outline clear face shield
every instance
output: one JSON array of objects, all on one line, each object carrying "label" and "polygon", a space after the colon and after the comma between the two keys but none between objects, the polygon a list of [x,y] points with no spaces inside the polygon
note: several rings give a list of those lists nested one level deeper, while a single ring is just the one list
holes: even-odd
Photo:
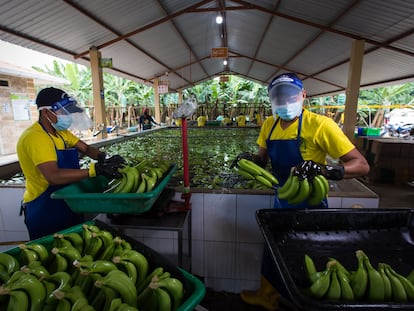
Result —
[{"label": "clear face shield", "polygon": [[86,130],[92,127],[92,121],[87,115],[83,108],[79,107],[77,101],[70,97],[66,97],[59,101],[48,107],[40,107],[50,109],[60,118],[59,116],[63,116],[67,119],[71,120],[69,128],[75,130]]},{"label": "clear face shield", "polygon": [[292,120],[298,116],[299,116],[302,110],[303,98],[302,88],[290,83],[282,83],[271,88],[269,95],[272,107],[272,112],[277,115],[281,118],[285,120]]}]

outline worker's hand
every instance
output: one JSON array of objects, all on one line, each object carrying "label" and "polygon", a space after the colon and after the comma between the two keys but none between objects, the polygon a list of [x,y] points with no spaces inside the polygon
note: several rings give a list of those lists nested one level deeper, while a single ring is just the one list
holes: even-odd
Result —
[{"label": "worker's hand", "polygon": [[98,155],[98,163],[99,163],[103,164],[106,158],[106,153],[104,152],[100,152]]},{"label": "worker's hand", "polygon": [[246,159],[253,162],[262,167],[265,167],[267,163],[264,161],[257,155],[250,152],[245,152],[238,154],[235,160],[234,159],[230,167],[231,168],[235,167],[240,159]]},{"label": "worker's hand", "polygon": [[115,155],[107,159],[105,159],[104,163],[106,164],[110,164],[119,165],[120,167],[126,164],[126,162],[124,158],[122,156],[118,155]]},{"label": "worker's hand", "polygon": [[326,165],[321,167],[322,169],[322,173],[327,179],[334,180],[342,180],[344,176],[345,172],[344,166],[340,165]]},{"label": "worker's hand", "polygon": [[122,174],[119,172],[119,168],[122,166],[118,164],[108,163],[102,163],[96,162],[98,163],[91,163],[90,167],[89,168],[89,176],[92,177],[100,175],[102,175],[108,178],[112,179],[117,178],[121,178]]}]

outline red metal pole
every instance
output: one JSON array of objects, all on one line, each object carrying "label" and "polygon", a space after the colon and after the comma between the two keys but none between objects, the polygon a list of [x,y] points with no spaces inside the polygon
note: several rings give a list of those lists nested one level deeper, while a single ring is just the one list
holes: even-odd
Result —
[{"label": "red metal pole", "polygon": [[182,198],[185,199],[185,205],[186,209],[190,209],[190,199],[191,195],[190,188],[189,165],[188,156],[188,150],[187,129],[187,121],[185,117],[183,117],[182,120],[182,142],[183,162],[184,186],[182,194]]}]

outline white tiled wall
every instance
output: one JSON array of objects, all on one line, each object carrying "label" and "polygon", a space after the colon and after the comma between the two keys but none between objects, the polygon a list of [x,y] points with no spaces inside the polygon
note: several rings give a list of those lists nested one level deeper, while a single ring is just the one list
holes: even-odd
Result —
[{"label": "white tiled wall", "polygon": [[[0,242],[6,242],[8,243],[12,242],[27,241],[29,237],[26,227],[24,223],[24,217],[19,215],[20,207],[20,203],[22,199],[23,195],[24,189],[23,187],[16,187],[0,187],[0,199],[1,197],[0,206]],[[0,251],[13,247],[15,245],[0,245]]]}]

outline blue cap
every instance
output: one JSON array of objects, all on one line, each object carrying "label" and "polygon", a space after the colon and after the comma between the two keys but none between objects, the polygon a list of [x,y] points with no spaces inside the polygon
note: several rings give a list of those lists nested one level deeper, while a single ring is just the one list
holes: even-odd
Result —
[{"label": "blue cap", "polygon": [[281,85],[290,85],[295,86],[301,89],[302,91],[303,87],[303,83],[295,73],[283,73],[283,74],[276,76],[271,82],[268,87],[268,93],[274,86]]}]

